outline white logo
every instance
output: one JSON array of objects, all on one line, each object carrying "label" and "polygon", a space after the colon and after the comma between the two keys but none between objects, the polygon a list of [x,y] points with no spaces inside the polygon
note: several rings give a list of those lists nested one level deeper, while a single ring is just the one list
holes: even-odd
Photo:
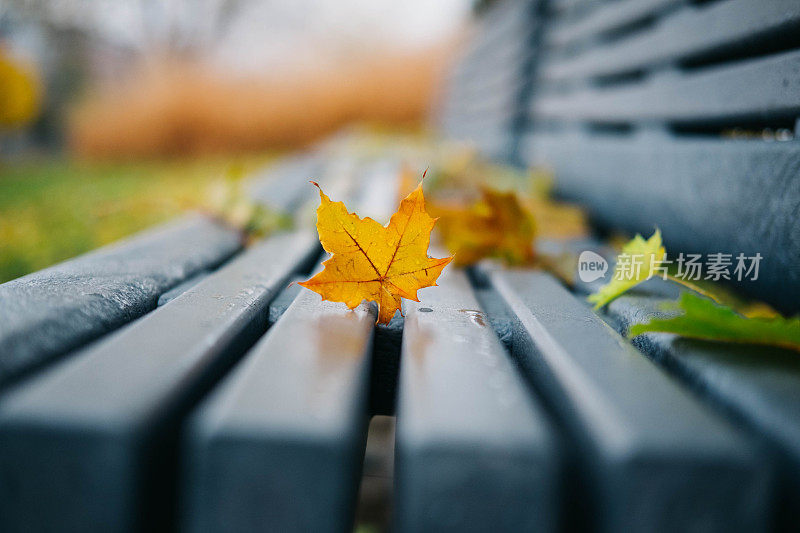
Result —
[{"label": "white logo", "polygon": [[578,274],[581,281],[588,283],[604,277],[608,269],[608,262],[600,255],[592,251],[587,250],[580,253],[578,264]]}]

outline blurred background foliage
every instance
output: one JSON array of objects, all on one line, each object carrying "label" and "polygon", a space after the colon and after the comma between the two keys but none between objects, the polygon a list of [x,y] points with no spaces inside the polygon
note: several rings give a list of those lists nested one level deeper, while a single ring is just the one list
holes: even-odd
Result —
[{"label": "blurred background foliage", "polygon": [[307,0],[1,0],[0,5],[0,283],[113,241],[189,209],[201,207],[207,184],[220,176],[233,161],[254,168],[286,150],[301,148],[350,123],[417,131],[424,127],[452,53],[469,24],[471,1]]},{"label": "blurred background foliage", "polygon": [[41,102],[41,87],[34,70],[20,63],[0,49],[0,129],[9,130],[23,127],[33,121],[39,114]]},{"label": "blurred background foliage", "polygon": [[[209,187],[224,175],[231,163],[231,157],[206,156],[189,159],[127,161],[60,159],[31,160],[3,167],[0,190],[0,283],[104,245],[168,219],[181,211],[206,207]],[[248,172],[270,163],[271,158],[267,153],[236,157]]]}]

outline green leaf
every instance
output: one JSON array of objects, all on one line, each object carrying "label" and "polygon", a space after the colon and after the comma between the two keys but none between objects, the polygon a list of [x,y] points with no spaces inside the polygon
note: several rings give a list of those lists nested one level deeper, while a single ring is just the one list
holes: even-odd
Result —
[{"label": "green leaf", "polygon": [[655,318],[644,324],[635,324],[630,329],[629,338],[645,333],[652,332],[672,333],[685,337],[716,341],[777,346],[800,351],[800,316],[788,319],[779,316],[768,318],[747,318],[737,313],[729,307],[717,304],[707,299],[690,292],[684,292],[677,304],[677,308],[684,313],[668,318]]},{"label": "green leaf", "polygon": [[612,280],[603,286],[596,292],[590,295],[587,300],[595,305],[595,309],[603,307],[632,288],[652,277],[658,272],[658,267],[665,258],[665,249],[662,244],[661,232],[657,228],[653,235],[647,240],[638,234],[622,248],[622,252],[618,255],[614,273]]}]

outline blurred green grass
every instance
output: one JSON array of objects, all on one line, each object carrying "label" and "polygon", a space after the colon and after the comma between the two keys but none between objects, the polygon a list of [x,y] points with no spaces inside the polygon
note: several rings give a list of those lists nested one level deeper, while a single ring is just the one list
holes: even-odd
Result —
[{"label": "blurred green grass", "polygon": [[29,160],[12,163],[0,163],[0,283],[4,282],[107,244],[173,217],[181,212],[206,206],[209,183],[219,179],[233,165],[240,166],[246,173],[268,164],[275,155],[262,154],[242,157],[210,157],[181,160],[162,160],[131,162],[96,162],[62,159]]}]

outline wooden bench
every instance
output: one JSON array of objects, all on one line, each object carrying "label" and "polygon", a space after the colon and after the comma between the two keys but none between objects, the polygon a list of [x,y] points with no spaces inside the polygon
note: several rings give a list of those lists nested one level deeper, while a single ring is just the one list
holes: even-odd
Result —
[{"label": "wooden bench", "polygon": [[[318,269],[322,249],[308,224],[243,248],[237,233],[203,217],[191,217],[0,286],[0,531],[345,531],[353,528],[370,419],[378,415],[396,420],[391,524],[399,531],[573,530],[628,531],[758,531],[795,529],[800,517],[800,359],[785,351],[705,343],[655,334],[624,340],[629,325],[647,319],[675,289],[651,280],[598,315],[585,302],[587,283],[568,289],[546,272],[505,268],[447,269],[435,288],[386,326],[374,326],[376,309],[366,303],[352,313],[288,282]],[[474,142],[484,153],[501,160],[554,167],[559,194],[584,203],[600,227],[649,232],[658,223],[672,251],[762,252],[763,280],[750,291],[788,311],[799,309],[797,214],[800,210],[800,153],[794,140],[783,141],[800,109],[799,70],[793,66],[800,11],[795,2],[723,0],[696,4],[672,0],[490,1],[450,79],[450,89],[435,119],[450,138]],[[252,198],[305,218],[318,202],[306,179],[317,176],[329,194],[363,214],[385,219],[395,207],[395,176],[401,162],[396,152],[354,158],[337,139],[287,161],[250,182]],[[770,126],[775,138],[727,138],[719,132],[764,130]],[[609,253],[598,241],[566,243],[569,247]]]}]

